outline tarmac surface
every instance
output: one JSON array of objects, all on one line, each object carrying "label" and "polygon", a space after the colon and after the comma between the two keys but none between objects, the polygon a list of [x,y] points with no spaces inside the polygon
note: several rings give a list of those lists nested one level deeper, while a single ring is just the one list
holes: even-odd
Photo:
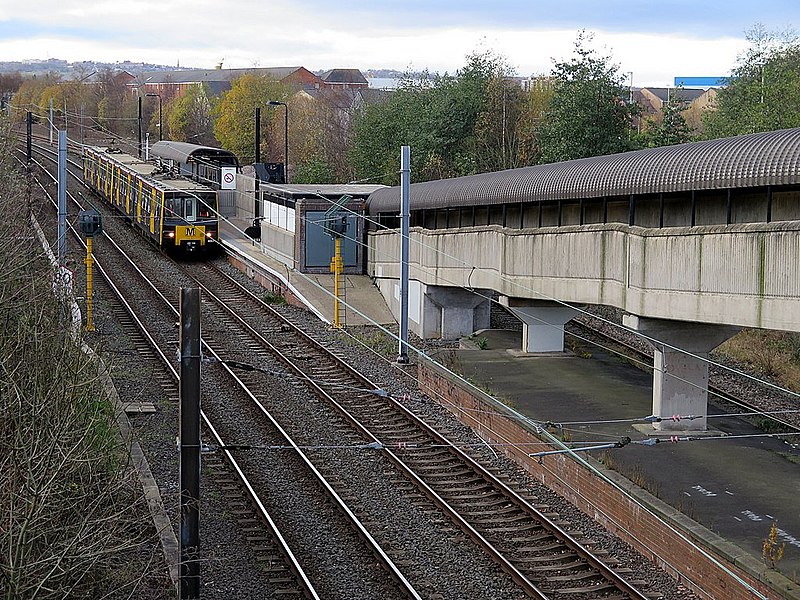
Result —
[{"label": "tarmac surface", "polygon": [[474,339],[485,338],[485,349],[462,349],[457,352],[459,367],[464,375],[479,386],[487,388],[522,414],[533,419],[562,424],[574,441],[613,442],[629,436],[634,442],[656,437],[662,440],[655,446],[632,444],[606,452],[614,468],[636,483],[686,515],[759,559],[773,521],[777,522],[780,543],[785,543],[784,555],[777,566],[782,573],[796,579],[800,576],[800,449],[773,437],[733,437],[764,434],[742,418],[722,416],[720,409],[709,404],[709,432],[690,441],[668,442],[668,435],[659,435],[649,423],[624,422],[652,415],[652,376],[600,349],[590,347],[591,358],[582,358],[570,352],[546,355],[533,355],[521,353],[521,333],[508,331],[488,330],[475,334]]},{"label": "tarmac surface", "polygon": [[[561,424],[574,442],[614,442],[629,436],[633,443],[606,451],[605,458],[621,474],[696,521],[762,561],[762,543],[768,537],[773,522],[777,523],[780,543],[785,543],[784,556],[775,567],[786,576],[800,582],[800,438],[794,446],[764,434],[744,419],[721,415],[721,410],[709,405],[709,431],[689,441],[670,442],[642,420],[652,414],[652,376],[603,350],[586,347],[592,358],[584,358],[570,352],[536,355],[521,353],[521,333],[507,330],[487,330],[473,335],[471,347],[457,350],[457,360],[464,375],[529,418]],[[261,245],[242,234],[248,223],[233,221],[221,224],[221,238],[248,259],[284,281],[320,318],[330,323],[333,318],[333,276],[300,274],[261,252]],[[367,276],[347,276],[347,302],[358,310],[347,309],[346,325],[395,322],[378,289]],[[635,443],[658,437],[659,444],[648,446]],[[480,350],[474,342],[482,338]]]}]

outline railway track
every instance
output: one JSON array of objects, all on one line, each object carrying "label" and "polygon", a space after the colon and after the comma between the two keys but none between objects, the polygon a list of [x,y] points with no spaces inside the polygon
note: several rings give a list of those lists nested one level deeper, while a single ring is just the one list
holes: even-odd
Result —
[{"label": "railway track", "polygon": [[[273,355],[282,365],[285,375],[304,383],[353,427],[361,436],[364,443],[379,449],[409,481],[494,560],[532,597],[634,598],[642,598],[646,595],[611,567],[615,558],[587,550],[592,540],[581,539],[581,532],[569,530],[546,514],[546,507],[538,507],[524,498],[406,408],[399,400],[370,381],[218,269],[195,265],[190,267],[204,296],[226,312],[226,319],[220,325],[220,331],[231,331],[238,326],[250,339],[247,348],[252,357],[250,363],[241,362],[233,351],[231,359],[221,358],[226,363],[254,371],[262,370],[251,363],[268,362],[260,353]],[[257,313],[261,332],[247,319]]]},{"label": "railway track", "polygon": [[[236,373],[242,393],[250,396],[257,411],[266,414],[265,403],[278,405],[271,390],[277,378],[316,397],[315,410],[329,405],[338,415],[322,419],[335,424],[332,438],[344,438],[344,446],[379,454],[393,466],[381,474],[406,490],[406,494],[430,513],[432,505],[486,552],[532,598],[643,598],[649,595],[625,578],[629,573],[614,568],[615,558],[593,544],[533,498],[525,498],[405,408],[401,399],[371,383],[218,269],[202,265],[192,265],[187,268],[204,292],[204,333],[209,357],[214,355],[219,367],[227,367],[231,378]],[[302,444],[290,442],[292,436],[302,434],[306,427],[297,423],[287,426],[293,433],[280,442],[241,444],[213,440],[213,445],[220,449],[239,446],[234,450],[219,450],[213,460],[224,457],[235,461],[234,455],[259,447],[296,447]],[[391,574],[395,584],[405,579],[399,568],[389,566],[393,562],[403,565],[411,562],[395,544],[391,551],[373,550],[373,556],[393,554],[396,560],[384,564],[382,568]],[[332,488],[344,489],[340,511],[347,512],[345,500],[351,497],[344,477],[336,478],[336,469],[329,466],[318,469],[327,473]],[[302,439],[310,454],[320,454],[326,446],[313,439]],[[363,530],[371,538],[369,530],[383,525],[374,515],[368,515]],[[401,597],[417,597],[412,585],[396,593]],[[155,345],[175,344],[164,333]],[[162,290],[162,303],[174,306]],[[255,529],[251,533],[256,542],[263,542]],[[165,286],[175,292],[174,279]],[[235,487],[222,475],[225,485]],[[203,404],[213,405],[206,395]],[[351,512],[365,512],[363,506]],[[259,504],[254,499],[245,504]]]},{"label": "railway track", "polygon": [[[271,593],[285,597],[320,598],[275,522],[263,504],[244,473],[233,457],[226,453],[219,453],[205,459],[206,466],[205,473],[215,479],[216,483],[225,495],[226,503],[248,535],[246,539],[251,544],[256,560],[267,574],[268,589]],[[130,340],[135,353],[153,366],[151,374],[167,398],[178,399],[179,377],[174,365],[149,333],[146,327],[99,261],[96,266],[101,277],[98,281],[98,294],[113,301],[111,309]],[[203,421],[204,436],[218,446],[227,445],[205,414],[201,416]],[[68,224],[68,228],[75,241],[85,249],[85,245],[80,235],[72,225]],[[72,196],[72,201],[79,210],[83,208]],[[137,408],[127,407],[134,412],[140,412]]]},{"label": "railway track", "polygon": [[[270,589],[273,594],[293,593],[311,598],[319,597],[292,550],[286,544],[285,537],[277,528],[276,521],[265,508],[267,503],[262,496],[266,483],[252,483],[229,451],[222,450],[210,461],[218,467],[224,462],[225,470],[213,469],[224,474],[217,486],[234,501],[225,508],[234,514],[246,533],[245,537],[260,569],[272,574],[266,581],[279,585]],[[273,424],[272,438],[260,437],[259,441],[272,446],[291,447],[305,464],[283,464],[270,470],[301,474],[305,465],[306,472],[297,488],[304,488],[314,495],[322,491],[322,505],[326,504],[325,497],[338,509],[341,522],[336,525],[331,540],[322,546],[327,549],[339,546],[355,558],[347,561],[350,577],[359,579],[361,584],[387,598],[420,598],[376,541],[372,540],[356,516],[277,423],[266,414]],[[143,351],[143,341],[172,379],[173,391],[178,382],[175,367],[166,356],[171,353],[174,340],[164,339],[164,332],[151,334],[152,322],[156,320],[170,325],[179,317],[175,303],[169,300],[110,236],[105,235],[102,244],[110,244],[138,275],[138,280],[129,273],[127,285],[148,285],[157,298],[146,303],[151,312],[146,318],[135,316],[143,307],[135,308],[124,299],[130,290],[122,291],[98,262],[97,267],[119,301],[125,304],[129,319],[135,320],[138,332],[137,352]],[[215,425],[205,410],[202,414],[206,438],[218,449],[235,445],[225,441],[220,433],[224,426]],[[342,541],[351,529],[359,533],[360,543],[368,546],[368,557]],[[345,571],[338,569],[335,577],[353,588],[358,587],[355,581],[349,581]],[[228,369],[228,377],[239,383],[242,393],[255,400],[251,392]],[[334,518],[327,505],[320,515],[320,521],[331,522]],[[311,512],[307,506],[300,506],[296,505],[288,511]],[[157,317],[153,310],[158,301],[165,313]],[[359,561],[374,575],[370,576],[363,569],[355,568],[354,561]],[[208,357],[214,353],[205,340],[205,350]],[[392,585],[386,582],[384,572],[394,579]],[[315,560],[319,563],[325,559],[319,555]],[[374,569],[376,563],[382,567],[383,571]],[[282,573],[291,573],[293,577],[287,577]],[[115,273],[117,280],[123,273]]]}]

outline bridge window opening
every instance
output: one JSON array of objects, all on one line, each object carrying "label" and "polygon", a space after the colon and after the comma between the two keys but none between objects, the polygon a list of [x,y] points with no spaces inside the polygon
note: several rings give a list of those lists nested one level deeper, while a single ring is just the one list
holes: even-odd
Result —
[{"label": "bridge window opening", "polygon": [[800,189],[796,186],[788,186],[777,190],[771,191],[771,217],[772,221],[781,221],[800,220]]},{"label": "bridge window opening", "polygon": [[690,211],[687,211],[687,196],[684,194],[664,194],[664,210],[663,227],[683,227],[690,226],[691,222],[691,216]]},{"label": "bridge window opening", "polygon": [[766,223],[770,223],[772,218],[772,186],[767,186],[767,200]]},{"label": "bridge window opening", "polygon": [[487,225],[503,225],[503,208],[498,206],[490,206],[487,210]]},{"label": "bridge window opening", "polygon": [[471,225],[473,228],[476,224],[476,207],[473,205],[471,208]]},{"label": "bridge window opening", "polygon": [[726,208],[727,213],[726,217],[726,225],[730,225],[732,221],[732,189],[727,189]]},{"label": "bridge window opening", "polygon": [[520,202],[519,207],[519,229],[523,229],[524,227],[524,208],[525,206],[523,202]]}]

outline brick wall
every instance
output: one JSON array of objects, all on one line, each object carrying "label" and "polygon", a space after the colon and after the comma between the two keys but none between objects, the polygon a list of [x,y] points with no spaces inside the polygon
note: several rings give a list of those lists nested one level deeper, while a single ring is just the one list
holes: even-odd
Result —
[{"label": "brick wall", "polygon": [[418,368],[418,384],[421,390],[442,404],[489,443],[513,444],[503,447],[504,453],[537,480],[566,499],[662,568],[674,578],[702,598],[722,600],[750,600],[757,597],[747,584],[768,598],[800,598],[800,587],[776,573],[748,554],[683,515],[615,473],[588,458],[581,462],[568,455],[557,455],[534,458],[527,456],[541,439],[522,423],[503,414],[503,406],[493,398],[454,380],[448,373],[427,362]]}]

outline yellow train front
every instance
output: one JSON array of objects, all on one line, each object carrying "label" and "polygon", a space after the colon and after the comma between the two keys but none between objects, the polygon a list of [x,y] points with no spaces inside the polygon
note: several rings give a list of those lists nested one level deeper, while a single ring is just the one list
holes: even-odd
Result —
[{"label": "yellow train front", "polygon": [[160,167],[112,148],[85,147],[83,158],[85,183],[121,213],[148,238],[165,250],[176,250],[186,254],[207,253],[216,249],[219,228],[217,192],[199,183],[176,177]]}]

